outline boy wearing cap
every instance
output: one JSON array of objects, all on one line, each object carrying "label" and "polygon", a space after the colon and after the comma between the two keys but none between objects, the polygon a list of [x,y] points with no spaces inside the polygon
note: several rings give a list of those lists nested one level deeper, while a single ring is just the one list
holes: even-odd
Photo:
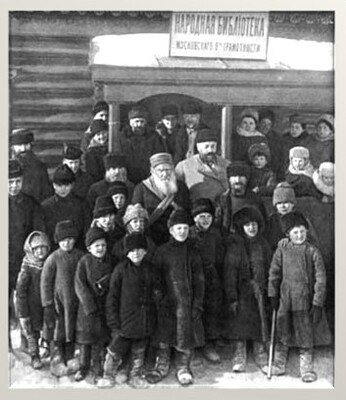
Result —
[{"label": "boy wearing cap", "polygon": [[35,198],[39,202],[40,202],[52,195],[53,190],[49,180],[47,169],[44,163],[36,156],[32,150],[32,145],[34,141],[34,137],[33,133],[26,129],[16,129],[11,132],[9,140],[10,148],[12,155],[12,157],[18,160],[23,171],[23,182],[22,191],[27,194]]},{"label": "boy wearing cap", "polygon": [[175,169],[177,178],[185,183],[189,190],[191,202],[199,198],[209,198],[212,202],[221,193],[227,190],[228,186],[228,181],[226,171],[229,161],[216,154],[218,140],[216,134],[210,129],[200,129],[197,134],[196,143],[198,153],[178,163]]},{"label": "boy wearing cap", "polygon": [[189,236],[194,241],[202,260],[203,268],[205,279],[205,292],[202,319],[204,328],[206,345],[202,349],[202,353],[207,360],[218,364],[221,360],[219,355],[216,351],[215,346],[216,341],[220,338],[220,321],[222,305],[222,274],[224,255],[225,251],[220,231],[214,226],[213,222],[215,209],[210,199],[204,198],[199,198],[192,205],[192,211],[191,213],[195,223],[190,229]]},{"label": "boy wearing cap", "polygon": [[94,372],[96,377],[102,374],[102,358],[104,354],[105,345],[109,340],[109,331],[106,324],[105,307],[106,298],[109,287],[109,282],[113,267],[110,256],[107,252],[106,234],[103,230],[97,227],[93,227],[88,230],[85,240],[85,245],[88,251],[78,262],[77,268],[74,281],[75,291],[78,298],[78,307],[76,327],[76,341],[80,346],[80,368],[75,375],[75,381],[82,381],[87,375],[92,361]]},{"label": "boy wearing cap", "polygon": [[129,200],[129,192],[127,187],[125,183],[121,181],[114,181],[110,186],[107,192],[107,195],[111,197],[115,207],[117,211],[116,220],[119,225],[122,226],[123,224],[122,218],[126,210]]},{"label": "boy wearing cap", "polygon": [[156,326],[156,308],[154,299],[160,297],[160,292],[154,267],[145,257],[147,250],[147,244],[145,236],[139,233],[130,233],[125,240],[125,250],[126,258],[117,264],[112,274],[106,302],[106,310],[107,324],[112,333],[112,338],[107,348],[107,353],[104,365],[104,372],[103,379],[98,382],[98,387],[103,388],[114,386],[115,375],[121,363],[130,350],[130,360],[129,385],[135,388],[144,388],[148,386],[144,376],[144,363],[146,350],[149,344],[149,340]]},{"label": "boy wearing cap", "polygon": [[248,152],[248,158],[251,165],[251,176],[249,182],[249,189],[256,193],[260,196],[271,196],[276,185],[276,177],[273,171],[269,168],[268,164],[271,160],[271,156],[269,146],[265,143],[254,143],[249,147]]},{"label": "boy wearing cap", "polygon": [[41,304],[40,287],[40,281],[43,264],[50,251],[50,243],[46,234],[39,231],[33,231],[27,238],[24,245],[25,255],[22,262],[21,270],[18,276],[16,287],[15,301],[16,313],[25,336],[28,341],[28,348],[31,359],[31,364],[34,369],[40,369],[42,365],[39,353],[38,341],[40,337],[40,333],[43,327],[43,309]]},{"label": "boy wearing cap", "polygon": [[[74,353],[75,331],[76,318],[78,301],[74,289],[74,277],[78,261],[83,256],[83,252],[75,247],[76,240],[78,237],[78,231],[71,220],[65,220],[57,223],[55,230],[54,237],[55,241],[60,246],[46,260],[43,266],[41,278],[41,299],[44,310],[44,321],[48,329],[48,335],[47,340],[53,341],[53,354],[51,354],[51,360],[50,369],[52,374],[59,377],[69,372],[77,372],[71,369],[72,365],[71,361]],[[66,365],[70,367],[68,372]]]},{"label": "boy wearing cap", "polygon": [[326,277],[324,263],[319,249],[311,244],[307,239],[308,224],[304,216],[297,211],[284,215],[283,220],[284,231],[287,237],[280,241],[273,257],[269,272],[268,294],[272,308],[278,310],[277,319],[277,334],[278,342],[275,348],[274,360],[272,370],[272,375],[280,375],[285,374],[285,369],[289,347],[299,347],[300,373],[303,382],[312,382],[316,380],[317,376],[313,368],[313,350],[314,346],[330,344],[331,336],[323,308],[326,295]]},{"label": "boy wearing cap", "polygon": [[175,361],[176,369],[176,376],[179,383],[184,386],[193,384],[193,377],[190,367],[190,363],[194,348],[204,346],[204,333],[202,319],[204,295],[204,278],[202,261],[198,252],[192,241],[188,237],[191,218],[185,210],[174,210],[170,216],[168,226],[171,237],[168,242],[159,247],[155,255],[153,263],[159,270],[163,296],[158,305],[158,327],[153,339],[153,343],[157,348],[157,354],[156,363],[152,371],[147,373],[147,380],[151,383],[155,383],[163,379],[169,373],[171,346],[175,349],[176,357]]},{"label": "boy wearing cap", "polygon": [[179,125],[178,118],[179,114],[177,106],[173,104],[169,104],[161,107],[161,120],[156,123],[155,129],[162,139],[165,147],[164,151],[171,154],[175,161],[176,145],[176,139],[177,133],[180,128],[180,123]]}]

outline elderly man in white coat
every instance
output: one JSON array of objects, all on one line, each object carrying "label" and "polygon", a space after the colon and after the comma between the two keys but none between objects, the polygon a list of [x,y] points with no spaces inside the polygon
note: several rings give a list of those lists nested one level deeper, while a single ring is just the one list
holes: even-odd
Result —
[{"label": "elderly man in white coat", "polygon": [[199,198],[208,198],[213,202],[218,195],[228,189],[228,182],[226,170],[230,162],[216,154],[217,146],[217,138],[215,133],[210,129],[202,129],[198,131],[196,142],[198,154],[179,162],[175,168],[176,172],[177,178],[185,183],[189,189],[191,202]]}]

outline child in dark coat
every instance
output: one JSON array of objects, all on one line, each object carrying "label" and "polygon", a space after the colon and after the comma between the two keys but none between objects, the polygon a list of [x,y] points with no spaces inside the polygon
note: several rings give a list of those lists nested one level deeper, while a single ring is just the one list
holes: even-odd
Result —
[{"label": "child in dark coat", "polygon": [[44,308],[44,320],[50,332],[47,340],[53,341],[53,354],[51,354],[51,362],[50,369],[52,374],[59,377],[73,371],[73,362],[75,335],[75,328],[77,313],[78,300],[74,288],[74,277],[78,261],[84,255],[81,250],[74,248],[78,233],[72,221],[68,220],[57,223],[55,231],[55,239],[59,246],[47,259],[44,264],[41,279],[41,293],[42,305]]},{"label": "child in dark coat", "polygon": [[80,368],[75,375],[75,380],[80,381],[85,378],[89,370],[91,361],[96,375],[101,374],[102,367],[101,366],[103,350],[106,344],[109,340],[109,331],[106,323],[105,308],[105,302],[108,291],[110,278],[113,268],[110,257],[107,253],[106,233],[100,228],[94,227],[89,229],[86,235],[85,244],[89,252],[79,260],[75,277],[75,291],[79,301],[78,306],[76,329],[76,341],[80,346]]},{"label": "child in dark coat", "polygon": [[224,265],[223,281],[228,315],[225,326],[225,336],[235,341],[235,352],[233,360],[233,372],[245,372],[247,360],[247,341],[251,340],[255,362],[261,369],[267,365],[268,358],[265,347],[268,337],[266,293],[268,273],[271,257],[271,252],[269,246],[262,235],[264,227],[263,217],[255,207],[245,206],[234,215],[235,234],[229,236],[227,240],[227,247]]},{"label": "child in dark coat", "polygon": [[85,153],[85,169],[87,173],[92,177],[93,182],[98,182],[103,178],[105,173],[104,162],[103,158],[107,154],[108,130],[108,125],[105,121],[101,120],[93,120],[90,129],[90,142]]},{"label": "child in dark coat", "polygon": [[41,304],[40,285],[41,274],[44,261],[48,255],[50,250],[50,243],[46,234],[39,231],[33,231],[27,238],[24,245],[25,254],[17,281],[15,299],[16,313],[23,331],[28,341],[28,347],[31,358],[31,364],[34,369],[39,369],[43,366],[40,359],[38,342],[43,325],[43,309]]},{"label": "child in dark coat", "polygon": [[98,388],[113,387],[115,374],[128,351],[130,351],[130,374],[129,385],[135,388],[145,388],[147,383],[143,376],[144,356],[151,336],[156,326],[156,308],[154,299],[159,296],[158,282],[153,265],[145,259],[147,244],[145,236],[138,233],[132,233],[127,236],[125,242],[126,259],[117,264],[112,274],[106,302],[106,311],[107,323],[112,332],[112,339],[108,346],[104,369],[104,378],[98,382]]},{"label": "child in dark coat", "polygon": [[268,293],[272,308],[278,310],[277,317],[277,337],[278,341],[276,345],[272,370],[272,375],[281,375],[285,373],[285,369],[289,347],[299,347],[300,373],[303,382],[312,382],[316,380],[317,376],[313,368],[313,347],[319,345],[329,345],[331,337],[326,317],[323,308],[326,295],[326,275],[323,260],[319,249],[307,241],[308,224],[304,216],[299,212],[287,213],[283,218],[284,228],[287,238],[280,241],[272,259],[269,274]]}]

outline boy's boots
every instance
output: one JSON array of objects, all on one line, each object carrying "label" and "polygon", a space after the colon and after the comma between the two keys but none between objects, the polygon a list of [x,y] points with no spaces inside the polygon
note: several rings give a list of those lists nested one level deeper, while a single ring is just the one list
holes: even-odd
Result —
[{"label": "boy's boots", "polygon": [[146,347],[145,344],[137,347],[134,343],[132,346],[130,360],[131,366],[128,383],[131,387],[139,389],[143,389],[148,388],[148,384],[144,376],[144,363]]},{"label": "boy's boots", "polygon": [[95,376],[95,379],[102,377],[103,373],[103,365],[105,360],[106,350],[103,345],[104,344],[95,344],[97,345],[92,345],[91,350],[91,368]]},{"label": "boy's boots", "polygon": [[266,350],[265,346],[263,342],[255,341],[253,341],[253,355],[255,362],[259,368],[263,371],[263,368],[267,366],[268,364],[268,354]]},{"label": "boy's boots", "polygon": [[[277,343],[275,347],[274,358],[272,366],[271,374],[274,375],[284,375],[286,367],[288,351],[288,347],[284,345],[281,343]],[[267,373],[268,369],[268,365],[261,370],[265,373]]]},{"label": "boy's boots", "polygon": [[247,350],[246,341],[242,341],[238,340],[240,341],[235,341],[235,349],[233,359],[233,366],[232,368],[233,372],[244,372],[246,367],[247,359]]},{"label": "boy's boots", "polygon": [[192,373],[190,369],[190,364],[192,356],[192,351],[190,350],[178,351],[177,349],[176,354],[175,362],[176,366],[176,376],[178,381],[182,386],[186,386],[190,385],[194,382]]},{"label": "boy's boots", "polygon": [[62,343],[58,342],[54,342],[53,349],[51,355],[50,370],[51,374],[57,377],[61,377],[67,375],[68,370],[66,365],[65,364],[63,354],[63,347]]},{"label": "boy's boots", "polygon": [[74,374],[79,370],[80,366],[79,359],[76,357],[74,357],[75,348],[74,343],[70,342],[66,342],[63,344],[63,348],[64,360],[67,367],[67,375]]},{"label": "boy's boots", "polygon": [[202,349],[203,356],[204,356],[206,360],[211,362],[214,363],[220,363],[221,361],[221,359],[219,355],[216,351],[214,341],[208,341],[204,347]]},{"label": "boy's boots", "polygon": [[309,382],[313,382],[317,380],[317,374],[314,372],[313,367],[313,349],[299,349],[300,371],[302,381],[307,383]]},{"label": "boy's boots", "polygon": [[121,358],[118,354],[111,352],[108,348],[107,351],[103,368],[103,376],[97,383],[97,387],[100,388],[110,388],[114,386],[115,384],[115,376],[118,369],[121,363]]},{"label": "boy's boots", "polygon": [[76,372],[75,377],[75,381],[79,381],[84,380],[88,373],[90,367],[91,355],[91,345],[86,345],[82,344],[81,346],[80,344],[80,367],[78,371]]},{"label": "boy's boots", "polygon": [[168,375],[170,366],[171,350],[168,346],[163,348],[158,348],[157,351],[157,355],[155,365],[153,369],[146,374],[146,378],[149,383],[154,384],[162,380],[162,379]]},{"label": "boy's boots", "polygon": [[31,357],[31,366],[35,369],[40,369],[42,368],[42,364],[39,353],[38,339],[37,335],[33,334],[30,335],[29,334],[27,338],[28,342],[28,347],[29,353]]}]

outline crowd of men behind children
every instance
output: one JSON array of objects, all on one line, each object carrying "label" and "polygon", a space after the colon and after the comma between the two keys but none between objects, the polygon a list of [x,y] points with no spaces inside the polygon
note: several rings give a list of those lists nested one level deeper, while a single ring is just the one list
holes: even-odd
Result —
[{"label": "crowd of men behind children", "polygon": [[[265,374],[268,368],[268,345],[272,311],[277,310],[276,344],[272,372],[275,376],[284,374],[289,347],[299,347],[300,375],[305,383],[318,379],[313,367],[313,346],[330,344],[332,339],[324,308],[328,286],[325,264],[318,245],[319,238],[310,221],[297,207],[298,197],[310,196],[325,204],[334,206],[334,120],[331,114],[321,114],[316,123],[316,134],[307,134],[303,116],[293,115],[290,119],[290,132],[280,136],[273,129],[274,115],[271,110],[244,109],[240,116],[240,122],[232,137],[232,162],[218,155],[218,135],[201,121],[201,105],[191,101],[182,104],[183,123],[179,124],[179,109],[173,104],[162,106],[162,119],[151,129],[148,124],[148,112],[143,106],[135,106],[128,113],[129,123],[121,130],[117,153],[108,153],[108,104],[102,100],[93,107],[93,119],[79,146],[64,146],[61,165],[56,168],[50,181],[46,167],[33,152],[34,134],[26,129],[15,129],[10,133],[9,188],[9,292],[11,325],[18,319],[22,334],[22,347],[31,355],[31,364],[34,369],[42,368],[42,357],[50,356],[50,372],[57,377],[72,373],[76,382],[85,379],[90,370],[94,373],[96,387],[113,387],[120,375],[133,387],[142,388],[160,381],[167,375],[174,358],[177,381],[182,385],[193,384],[191,360],[196,350],[211,363],[220,363],[219,345],[233,345],[232,371],[245,372],[250,346],[256,363]],[[274,211],[270,216],[263,198],[271,199]]]}]

